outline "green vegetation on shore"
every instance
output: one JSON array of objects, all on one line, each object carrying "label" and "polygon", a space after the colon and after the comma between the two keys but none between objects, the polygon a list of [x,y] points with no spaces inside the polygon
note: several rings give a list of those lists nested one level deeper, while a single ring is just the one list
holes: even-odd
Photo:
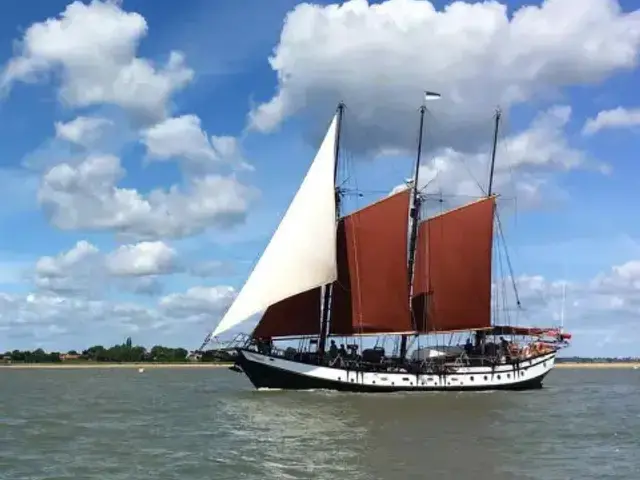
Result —
[{"label": "green vegetation on shore", "polygon": [[571,357],[556,357],[556,363],[621,363],[636,362],[640,362],[640,357],[580,357],[575,356]]},{"label": "green vegetation on shore", "polygon": [[201,362],[228,362],[233,360],[227,352],[216,350],[208,350],[200,352],[190,352],[183,348],[174,348],[157,345],[148,350],[144,347],[132,344],[131,338],[127,338],[125,343],[106,347],[99,345],[90,347],[80,352],[73,350],[66,352],[47,352],[42,349],[31,351],[12,350],[0,355],[0,363],[67,363],[90,362],[119,363],[141,363],[145,362],[160,363],[182,363],[190,361]]}]

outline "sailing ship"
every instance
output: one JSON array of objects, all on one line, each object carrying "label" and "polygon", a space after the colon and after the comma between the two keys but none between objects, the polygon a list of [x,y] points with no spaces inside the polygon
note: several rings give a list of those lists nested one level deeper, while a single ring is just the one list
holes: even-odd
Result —
[{"label": "sailing ship", "polygon": [[[233,370],[244,373],[256,388],[287,389],[324,389],[361,392],[460,390],[518,390],[538,388],[553,367],[557,351],[571,336],[558,329],[526,328],[492,324],[492,272],[494,225],[496,221],[496,196],[491,192],[500,115],[497,111],[489,187],[486,196],[428,218],[421,218],[421,207],[425,197],[418,184],[418,179],[426,105],[421,105],[418,147],[412,180],[406,187],[354,212],[341,216],[342,188],[336,186],[344,105],[340,103],[309,170],[271,239],[236,298],[208,339],[220,335],[259,313],[263,314],[251,335],[238,337],[231,346],[237,353]],[[420,347],[422,340],[445,335],[467,335],[465,345],[430,344]],[[394,348],[388,352],[381,339],[394,339]],[[281,348],[276,345],[298,341],[298,347]],[[366,349],[362,345],[374,338],[376,344]],[[336,338],[347,340],[338,348]]]}]

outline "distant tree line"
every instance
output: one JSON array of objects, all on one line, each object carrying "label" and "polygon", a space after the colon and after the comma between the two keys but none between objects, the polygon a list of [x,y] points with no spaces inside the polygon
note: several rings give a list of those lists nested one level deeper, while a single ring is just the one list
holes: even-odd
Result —
[{"label": "distant tree line", "polygon": [[92,346],[80,352],[73,350],[66,352],[47,352],[40,348],[32,351],[13,350],[4,353],[0,361],[16,363],[37,363],[80,362],[84,361],[122,363],[143,362],[166,363],[175,363],[191,361],[210,362],[219,362],[232,361],[232,356],[227,352],[216,350],[189,353],[186,349],[180,347],[174,348],[157,345],[148,350],[144,346],[133,345],[130,337],[124,343],[106,347],[99,345]]},{"label": "distant tree line", "polygon": [[640,361],[640,357],[582,357],[574,356],[572,357],[557,357],[556,360],[557,363],[616,363],[635,362]]}]

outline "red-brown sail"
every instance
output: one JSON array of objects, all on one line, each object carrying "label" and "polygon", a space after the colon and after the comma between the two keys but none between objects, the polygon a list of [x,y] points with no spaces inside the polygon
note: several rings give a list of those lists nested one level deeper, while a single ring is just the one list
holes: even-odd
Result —
[{"label": "red-brown sail", "polygon": [[493,230],[493,219],[495,204],[495,197],[490,197],[447,212],[423,222],[418,229],[417,247],[414,274],[412,308],[417,330],[421,332],[432,332],[487,328],[491,323],[491,277]]},{"label": "red-brown sail", "polygon": [[405,190],[345,217],[339,222],[337,251],[338,279],[333,285],[330,333],[336,335],[348,335],[405,332],[412,330],[409,303],[407,257],[407,238],[410,191]]},{"label": "red-brown sail", "polygon": [[287,298],[268,307],[253,333],[253,338],[266,338],[292,336],[318,335],[320,332],[321,288],[315,288]]}]

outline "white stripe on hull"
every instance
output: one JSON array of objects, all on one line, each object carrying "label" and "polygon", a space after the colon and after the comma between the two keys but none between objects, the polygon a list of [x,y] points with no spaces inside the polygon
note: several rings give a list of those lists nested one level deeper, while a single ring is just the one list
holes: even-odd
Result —
[{"label": "white stripe on hull", "polygon": [[441,375],[433,374],[366,372],[313,365],[264,355],[250,351],[242,350],[245,361],[278,369],[286,373],[334,385],[337,389],[396,390],[454,390],[503,389],[516,388],[521,384],[526,384],[542,378],[553,368],[556,354],[555,352],[520,362],[518,368],[514,365],[498,365],[494,367],[486,366],[457,367],[455,372]]}]

